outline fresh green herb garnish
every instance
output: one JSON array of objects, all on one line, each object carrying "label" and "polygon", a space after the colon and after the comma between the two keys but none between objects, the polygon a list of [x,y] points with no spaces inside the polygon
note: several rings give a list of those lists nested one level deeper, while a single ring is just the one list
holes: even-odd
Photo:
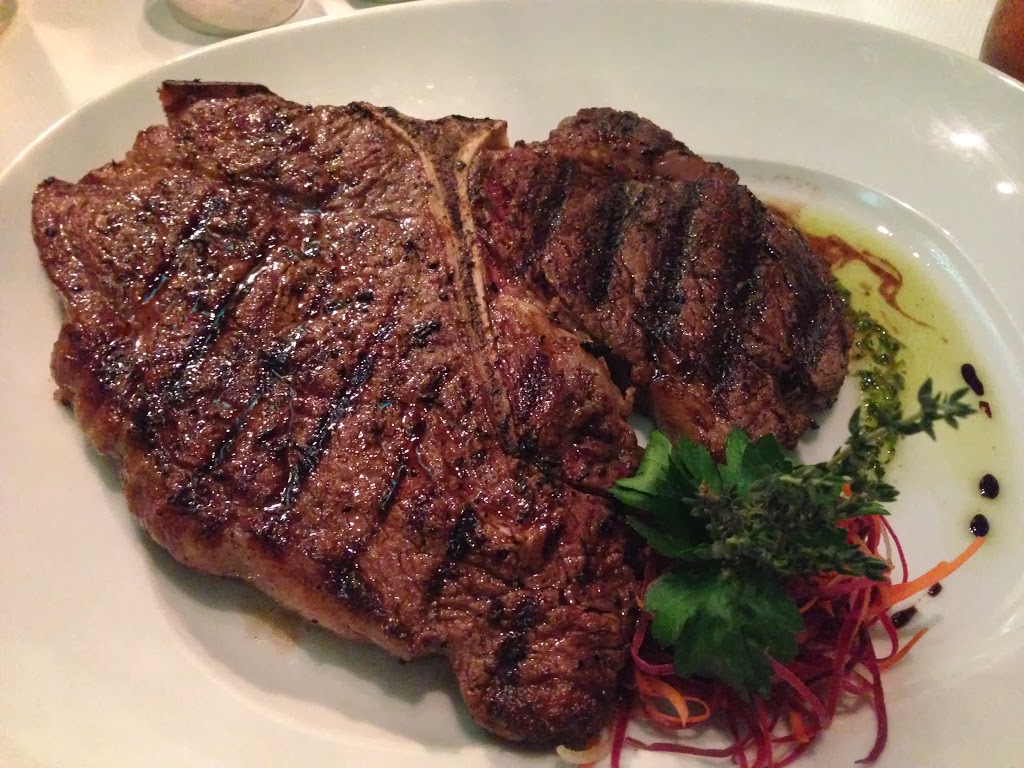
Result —
[{"label": "fresh green herb garnish", "polygon": [[[863,408],[861,418],[865,426],[870,429],[900,416],[900,404],[905,385],[906,366],[902,356],[903,345],[891,332],[875,320],[868,312],[848,309],[850,320],[854,330],[854,341],[851,353],[851,359],[862,394]],[[872,446],[872,450],[864,455],[861,464],[878,479],[882,479],[886,466],[894,456],[899,437],[897,433],[889,433]]]},{"label": "fresh green herb garnish", "polygon": [[645,518],[633,517],[628,521],[659,553],[675,560],[692,563],[712,561],[732,567],[758,566],[784,577],[832,570],[879,579],[884,575],[886,565],[846,543],[846,533],[835,525],[840,520],[871,514],[885,514],[880,502],[895,498],[895,490],[881,482],[845,498],[841,492],[850,478],[836,472],[829,464],[803,465],[785,453],[774,437],[766,436],[754,442],[738,429],[727,438],[725,465],[717,465],[706,448],[684,437],[673,446],[662,432],[653,432],[636,476],[618,482],[611,492],[619,501],[648,513]]},{"label": "fresh green herb garnish", "polygon": [[930,379],[918,390],[919,411],[906,417],[900,409],[879,411],[869,422],[859,408],[850,419],[850,438],[827,462],[807,465],[792,458],[772,436],[753,441],[738,429],[727,438],[725,464],[718,464],[704,447],[683,437],[674,446],[663,433],[654,431],[635,477],[619,481],[610,493],[622,503],[646,514],[629,518],[629,522],[671,565],[648,587],[644,608],[654,615],[653,637],[665,650],[674,649],[674,666],[679,676],[701,675],[720,679],[741,693],[767,693],[773,672],[768,656],[787,664],[797,651],[795,636],[802,626],[798,607],[786,589],[787,580],[830,572],[883,580],[889,565],[848,542],[839,521],[886,513],[883,504],[896,499],[897,491],[874,474],[880,445],[921,431],[934,438],[934,425],[942,421],[956,428],[958,420],[974,411],[964,400],[966,388],[948,395],[934,393]]},{"label": "fresh green herb garnish", "polygon": [[797,651],[795,635],[802,627],[801,615],[794,601],[771,573],[760,568],[738,573],[706,567],[669,571],[652,583],[645,595],[645,608],[653,614],[652,636],[662,647],[675,649],[673,661],[676,673],[682,677],[699,676],[719,679],[739,691],[752,690],[767,696],[772,671],[769,656],[790,661]]},{"label": "fresh green herb garnish", "polygon": [[858,483],[871,485],[869,473],[877,478],[875,471],[878,447],[883,444],[894,443],[903,437],[924,432],[934,440],[936,436],[934,430],[935,424],[944,423],[955,429],[958,428],[958,420],[976,412],[976,408],[963,401],[970,391],[965,387],[948,395],[934,392],[932,381],[927,379],[917,392],[918,411],[908,417],[903,415],[902,409],[898,406],[876,411],[869,420],[862,415],[862,409],[855,410],[849,422],[850,437],[827,463],[851,478],[855,491]]}]

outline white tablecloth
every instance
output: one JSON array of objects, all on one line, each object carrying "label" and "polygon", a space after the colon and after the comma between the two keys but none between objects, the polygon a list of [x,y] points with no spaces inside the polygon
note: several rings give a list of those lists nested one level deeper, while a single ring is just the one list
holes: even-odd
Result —
[{"label": "white tablecloth", "polygon": [[[20,0],[10,26],[0,34],[0,169],[5,168],[46,128],[85,102],[155,66],[220,39],[192,32],[174,20],[164,0]],[[996,0],[764,0],[768,4],[834,14],[887,27],[932,41],[975,57]],[[365,0],[306,0],[293,20],[357,13],[374,4]],[[415,0],[419,2],[439,2],[445,0]]]}]

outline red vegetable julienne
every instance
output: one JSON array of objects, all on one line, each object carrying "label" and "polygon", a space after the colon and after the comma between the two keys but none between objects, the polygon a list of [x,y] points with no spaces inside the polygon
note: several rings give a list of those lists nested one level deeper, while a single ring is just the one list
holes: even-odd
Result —
[{"label": "red vegetable julienne", "polygon": [[[650,615],[642,615],[632,642],[633,676],[631,695],[622,703],[611,730],[611,767],[620,768],[624,748],[726,758],[742,768],[780,768],[794,762],[830,724],[842,702],[858,698],[872,707],[876,717],[876,738],[870,751],[859,763],[874,762],[886,744],[888,724],[881,673],[903,658],[926,632],[920,630],[903,647],[888,612],[893,605],[927,589],[956,570],[980,548],[985,540],[979,536],[953,562],[942,562],[917,579],[909,580],[904,551],[887,520],[877,515],[843,521],[850,542],[891,563],[881,548],[895,547],[901,580],[897,583],[831,573],[792,582],[789,587],[804,617],[797,657],[786,666],[772,659],[775,676],[771,694],[766,700],[756,696],[746,701],[723,683],[677,678],[670,656],[649,641]],[[627,735],[629,723],[634,719],[648,722],[661,731],[682,732],[708,720],[721,724],[731,741],[725,747],[703,747],[684,740],[647,743]],[[888,654],[879,659],[869,633],[876,626],[883,631],[891,646]],[[658,558],[652,554],[645,573],[644,590],[660,571]]]}]

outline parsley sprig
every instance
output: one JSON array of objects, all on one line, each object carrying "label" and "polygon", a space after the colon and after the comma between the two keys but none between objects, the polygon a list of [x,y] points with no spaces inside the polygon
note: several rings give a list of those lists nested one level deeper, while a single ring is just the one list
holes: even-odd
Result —
[{"label": "parsley sprig", "polygon": [[900,437],[923,432],[935,439],[934,425],[942,422],[954,427],[975,409],[965,403],[966,389],[949,394],[935,393],[930,379],[918,390],[918,411],[906,417],[899,408],[875,415],[867,427],[859,409],[850,417],[850,437],[826,463],[800,464],[771,435],[754,441],[738,429],[727,438],[724,464],[717,463],[706,448],[684,437],[673,445],[661,431],[652,433],[638,472],[610,489],[615,499],[643,513],[629,518],[629,524],[670,564],[645,593],[645,609],[653,615],[652,636],[665,650],[672,650],[675,670],[681,677],[698,676],[720,679],[741,693],[769,694],[772,676],[770,657],[787,664],[797,653],[796,635],[803,625],[798,606],[785,587],[790,579],[831,572],[882,580],[890,566],[850,543],[839,522],[857,517],[886,514],[884,504],[895,500],[898,491],[875,475],[879,450]]}]

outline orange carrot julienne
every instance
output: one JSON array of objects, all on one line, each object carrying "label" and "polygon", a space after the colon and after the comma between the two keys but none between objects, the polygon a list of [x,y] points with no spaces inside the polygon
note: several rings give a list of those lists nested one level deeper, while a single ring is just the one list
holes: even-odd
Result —
[{"label": "orange carrot julienne", "polygon": [[790,709],[790,720],[792,733],[798,743],[805,744],[809,742],[810,738],[807,732],[801,714],[795,709]]},{"label": "orange carrot julienne", "polygon": [[[659,720],[666,719],[671,720],[673,725],[683,727],[709,719],[710,715],[710,707],[702,700],[691,697],[685,696],[670,684],[635,670],[635,679],[638,691],[645,696],[658,698],[666,701],[677,714],[673,716],[667,713],[659,712],[662,717],[655,718]],[[700,705],[703,711],[691,717],[689,705],[691,702]],[[652,713],[648,708],[648,714]]]},{"label": "orange carrot julienne", "polygon": [[900,584],[894,585],[888,589],[887,602],[890,606],[902,601],[928,588],[947,577],[954,572],[979,550],[986,538],[979,536],[958,556],[952,561],[942,561],[924,574],[912,580]]},{"label": "orange carrot julienne", "polygon": [[818,603],[819,599],[817,596],[811,598],[807,601],[801,606],[799,608],[800,613],[803,614],[812,608]]},{"label": "orange carrot julienne", "polygon": [[920,630],[904,645],[893,655],[885,659],[879,661],[878,665],[880,670],[885,670],[893,666],[905,656],[910,650],[927,632],[927,627]]}]

